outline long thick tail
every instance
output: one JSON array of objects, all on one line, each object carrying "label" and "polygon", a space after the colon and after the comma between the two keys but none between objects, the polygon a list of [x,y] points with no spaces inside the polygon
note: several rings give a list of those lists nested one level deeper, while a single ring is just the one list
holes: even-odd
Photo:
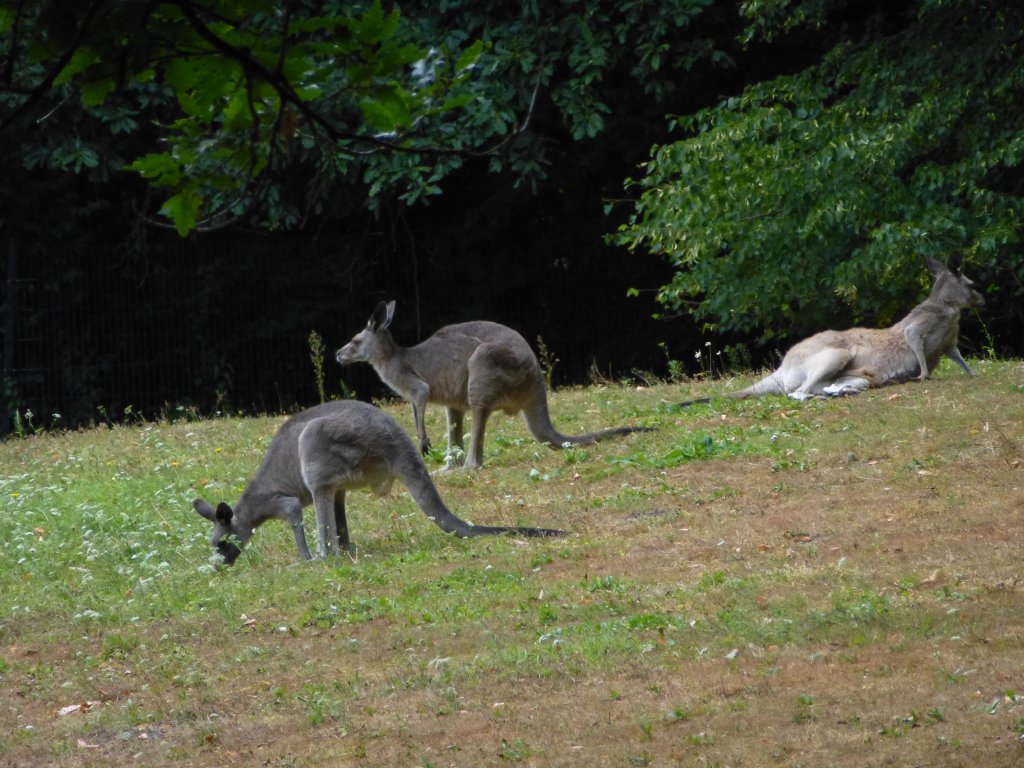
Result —
[{"label": "long thick tail", "polygon": [[[727,393],[723,396],[733,399],[742,399],[771,394],[787,394],[780,373],[777,369],[745,389],[734,392]],[[709,403],[712,398],[706,397],[680,402],[676,407],[684,408],[692,405]]]},{"label": "long thick tail", "polygon": [[548,444],[553,450],[567,445],[586,445],[610,438],[638,432],[649,432],[655,429],[650,427],[635,427],[629,426],[615,427],[579,435],[566,435],[558,431],[551,422],[544,386],[540,385],[535,393],[533,400],[523,411],[524,419],[531,434],[539,441]]},{"label": "long thick tail", "polygon": [[410,442],[408,457],[396,468],[396,473],[427,517],[447,533],[452,533],[461,538],[468,538],[488,535],[511,534],[526,537],[550,537],[566,535],[565,531],[554,529],[512,526],[477,526],[466,522],[450,511],[437,491],[426,467]]},{"label": "long thick tail", "polygon": [[676,407],[683,408],[698,404],[706,404],[711,402],[711,397],[705,397],[684,401],[677,404],[676,403]]},{"label": "long thick tail", "polygon": [[456,534],[463,538],[491,535],[511,534],[526,537],[553,537],[567,535],[564,530],[515,526],[479,526],[471,525],[465,534]]}]

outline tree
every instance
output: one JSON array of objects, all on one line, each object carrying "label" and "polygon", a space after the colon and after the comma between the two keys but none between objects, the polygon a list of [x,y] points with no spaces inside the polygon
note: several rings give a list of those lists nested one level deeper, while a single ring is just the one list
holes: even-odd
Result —
[{"label": "tree", "polygon": [[865,25],[848,25],[842,0],[750,0],[741,6],[748,19],[746,38],[768,44],[794,30],[809,28],[838,41],[819,63],[790,75],[750,85],[739,95],[675,121],[686,137],[654,149],[639,181],[628,183],[641,192],[631,219],[614,237],[616,242],[664,256],[676,269],[672,281],[660,289],[659,300],[668,311],[694,313],[711,330],[761,335],[762,340],[843,320],[887,323],[913,303],[923,286],[923,256],[963,255],[971,271],[1008,290],[1007,305],[1019,306],[1024,268],[1020,249],[1024,195],[1024,5],[1012,0],[929,0],[879,5]]},{"label": "tree", "polygon": [[[128,0],[52,0],[48,3],[0,2],[0,135],[17,136],[27,163],[78,173],[103,164],[98,148],[81,132],[81,114],[107,125],[112,135],[131,134],[150,150],[137,157],[118,158],[111,170],[121,170],[122,162],[169,195],[159,209],[184,234],[199,226],[239,220],[259,205],[273,209],[273,173],[298,161],[348,171],[369,159],[398,153],[456,157],[482,148],[467,146],[445,121],[471,100],[464,88],[485,45],[469,42],[459,50],[421,47],[411,40],[398,10],[386,14],[378,0],[356,12],[346,3],[276,3],[269,0],[171,0],[145,3]],[[429,191],[429,169],[403,167],[409,200]],[[55,141],[41,140],[35,125],[63,122]],[[287,223],[288,215],[270,209],[263,216],[272,226]]]},{"label": "tree", "polygon": [[[391,195],[406,205],[441,193],[440,181],[471,157],[488,157],[491,170],[508,170],[516,182],[535,184],[544,177],[555,145],[549,126],[558,124],[571,141],[594,140],[614,115],[608,95],[625,88],[608,80],[628,74],[652,104],[673,91],[673,77],[703,60],[728,61],[708,35],[688,31],[713,0],[671,0],[654,6],[637,0],[551,4],[447,2],[402,4],[403,13],[385,11],[380,4],[254,0],[87,0],[51,0],[46,3],[0,0],[0,132],[14,148],[4,166],[27,157],[29,167],[106,177],[130,168],[159,190],[161,212],[183,233],[243,221],[267,228],[287,228],[322,215],[342,215],[366,203],[372,208]],[[551,115],[547,132],[530,132],[535,108]]]}]

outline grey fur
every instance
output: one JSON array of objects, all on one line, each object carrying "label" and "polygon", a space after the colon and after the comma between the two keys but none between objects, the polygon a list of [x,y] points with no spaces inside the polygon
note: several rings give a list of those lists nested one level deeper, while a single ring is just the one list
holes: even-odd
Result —
[{"label": "grey fur", "polygon": [[255,477],[249,482],[234,510],[222,501],[216,509],[200,498],[192,502],[196,512],[214,524],[211,542],[227,564],[233,563],[258,526],[274,518],[290,523],[300,557],[311,559],[302,524],[303,507],[315,504],[318,535],[317,555],[322,558],[351,550],[345,504],[346,491],[364,488],[385,495],[396,478],[402,482],[429,519],[447,532],[463,537],[510,533],[526,536],[552,536],[564,533],[558,530],[518,527],[473,526],[454,515],[443,502],[412,440],[392,417],[370,404],[348,400],[321,404],[292,416],[279,428]]},{"label": "grey fur", "polygon": [[425,427],[424,414],[428,402],[445,406],[448,420],[448,467],[452,467],[454,448],[463,449],[465,412],[471,411],[472,427],[465,468],[473,469],[482,467],[484,437],[487,419],[496,410],[512,415],[522,412],[529,431],[537,440],[557,449],[566,444],[588,444],[607,437],[650,430],[642,427],[618,427],[575,436],[564,435],[554,428],[549,415],[544,379],[537,357],[522,336],[511,328],[488,321],[475,321],[445,326],[416,346],[405,348],[396,344],[389,330],[394,315],[395,301],[379,303],[364,329],[336,353],[336,360],[343,365],[359,362],[370,363],[385,384],[411,404],[421,451],[426,454],[430,446]]}]

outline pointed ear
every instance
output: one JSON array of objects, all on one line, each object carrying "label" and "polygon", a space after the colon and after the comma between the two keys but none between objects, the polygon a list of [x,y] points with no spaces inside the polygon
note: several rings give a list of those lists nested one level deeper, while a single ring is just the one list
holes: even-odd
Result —
[{"label": "pointed ear", "polygon": [[202,499],[197,498],[192,503],[195,511],[204,518],[211,522],[216,522],[216,514],[214,508],[208,503]]},{"label": "pointed ear", "polygon": [[936,278],[940,275],[947,271],[945,266],[930,256],[926,258],[926,265],[930,273]]},{"label": "pointed ear", "polygon": [[226,526],[230,526],[233,512],[230,506],[224,502],[220,502],[215,512],[215,521],[220,523]]},{"label": "pointed ear", "polygon": [[956,254],[950,260],[949,268],[956,276],[961,276],[963,264],[963,259],[962,255]]},{"label": "pointed ear", "polygon": [[390,302],[380,302],[375,309],[368,323],[369,328],[375,330],[386,330],[390,325],[393,319],[395,304],[395,300]]}]

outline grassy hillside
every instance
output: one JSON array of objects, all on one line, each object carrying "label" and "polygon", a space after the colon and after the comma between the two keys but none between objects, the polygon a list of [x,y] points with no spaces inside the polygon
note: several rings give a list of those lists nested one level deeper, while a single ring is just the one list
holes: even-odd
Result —
[{"label": "grassy hillside", "polygon": [[[353,493],[348,510],[356,557],[298,563],[289,531],[279,522],[261,527],[234,569],[217,568],[210,556],[207,523],[190,510],[192,497],[233,502],[257,467],[281,417],[150,424],[10,440],[0,451],[0,766],[330,766],[645,765],[744,766],[1019,765],[1024,759],[1024,500],[1024,364],[977,362],[974,380],[945,363],[932,381],[877,390],[849,399],[797,403],[780,398],[673,408],[679,400],[739,388],[750,380],[558,391],[550,398],[554,422],[566,433],[625,423],[658,426],[659,430],[585,448],[551,451],[531,440],[521,420],[498,416],[490,423],[484,471],[436,475],[438,487],[454,512],[476,523],[542,525],[571,531],[563,540],[450,539],[429,522],[399,485],[387,499]],[[436,445],[443,444],[443,412],[431,407],[427,423]],[[410,428],[406,406],[386,408]]]}]

